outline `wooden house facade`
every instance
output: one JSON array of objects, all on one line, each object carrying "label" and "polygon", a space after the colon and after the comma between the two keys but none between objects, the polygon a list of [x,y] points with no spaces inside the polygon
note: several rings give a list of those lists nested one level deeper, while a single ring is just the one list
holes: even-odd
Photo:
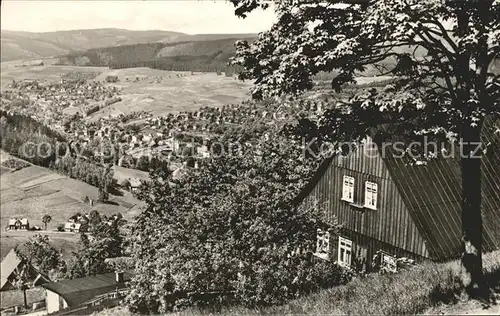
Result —
[{"label": "wooden house facade", "polygon": [[[340,155],[327,159],[320,167],[310,183],[302,193],[298,200],[308,206],[316,204],[325,211],[325,224],[338,222],[342,228],[339,236],[331,236],[327,233],[321,232],[317,255],[321,258],[339,262],[368,272],[373,269],[372,260],[375,254],[380,251],[391,260],[401,257],[406,257],[419,261],[426,260],[441,261],[459,257],[462,251],[461,238],[461,184],[460,161],[455,158],[434,158],[422,164],[405,158],[396,157],[393,152],[382,149],[369,138],[348,155]],[[497,166],[500,162],[500,133],[490,125],[483,132],[483,143],[488,144],[487,150],[482,159],[482,190],[483,246],[485,250],[500,249],[500,170]]]}]

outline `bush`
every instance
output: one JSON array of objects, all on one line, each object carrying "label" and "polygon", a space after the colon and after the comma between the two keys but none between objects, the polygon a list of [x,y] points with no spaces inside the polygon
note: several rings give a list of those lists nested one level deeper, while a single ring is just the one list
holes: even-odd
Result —
[{"label": "bush", "polygon": [[57,231],[62,232],[64,232],[64,224],[59,224],[57,227]]},{"label": "bush", "polygon": [[110,75],[109,74],[106,78],[106,82],[109,83],[114,83],[119,81],[118,78],[118,76]]},{"label": "bush", "polygon": [[281,257],[277,257],[273,260],[267,261],[255,271],[248,275],[244,283],[241,283],[236,292],[236,301],[242,302],[247,306],[265,306],[282,304],[288,300],[308,294],[313,293],[319,290],[339,285],[345,284],[352,279],[353,273],[349,269],[342,267],[337,264],[322,260],[308,260],[301,256],[285,260]]},{"label": "bush", "polygon": [[[464,287],[461,281],[460,263],[456,261],[445,263],[426,263],[409,270],[394,274],[370,274],[364,277],[358,277],[347,284],[324,290],[292,300],[284,305],[256,309],[239,306],[232,306],[219,311],[221,315],[254,315],[258,314],[275,315],[293,314],[312,315],[387,315],[418,314],[427,313],[430,309],[430,314],[437,314],[432,308],[444,304],[452,304],[461,299],[464,292]],[[491,287],[500,284],[500,250],[483,255],[485,278],[489,282]],[[197,308],[183,313],[187,315],[206,315],[211,314],[212,310]]]},{"label": "bush", "polygon": [[113,97],[115,98],[108,99],[106,100],[104,105],[107,106],[111,105],[118,102],[122,101],[121,97]]},{"label": "bush", "polygon": [[[136,275],[131,284],[131,291],[127,301],[134,311],[160,313],[189,306],[218,306],[232,302],[248,306],[281,304],[290,299],[329,286],[345,282],[350,277],[340,267],[314,261],[310,251],[314,249],[319,219],[322,210],[318,207],[295,207],[290,201],[301,187],[300,183],[290,181],[291,177],[301,181],[307,177],[312,169],[304,168],[296,169],[293,163],[304,165],[304,163],[291,158],[302,153],[294,148],[274,147],[276,143],[269,143],[268,151],[290,159],[291,163],[284,166],[281,159],[275,159],[273,155],[266,155],[259,160],[254,159],[254,151],[241,150],[245,157],[226,155],[206,162],[202,168],[186,170],[184,177],[171,186],[165,180],[173,176],[167,169],[158,169],[150,175],[151,179],[138,191],[138,197],[146,201],[147,207],[139,216],[132,228],[133,255],[136,259]],[[158,227],[167,227],[168,233],[158,235]],[[332,219],[331,227],[333,234],[339,227]]]}]

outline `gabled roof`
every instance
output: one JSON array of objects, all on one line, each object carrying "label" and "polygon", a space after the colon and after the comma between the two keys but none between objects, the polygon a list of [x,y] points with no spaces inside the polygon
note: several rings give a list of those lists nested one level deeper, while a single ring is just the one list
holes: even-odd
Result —
[{"label": "gabled roof", "polygon": [[4,288],[8,283],[9,278],[15,270],[22,262],[21,258],[17,255],[14,249],[11,249],[10,251],[2,261],[1,263],[0,272],[1,276],[0,280],[0,291],[4,290]]},{"label": "gabled roof", "polygon": [[[461,173],[460,162],[458,152],[454,158],[440,158],[430,159],[426,164],[418,165],[411,164],[408,159],[400,158],[395,158],[391,155],[384,155],[383,159],[408,209],[413,220],[426,240],[432,258],[437,260],[459,256],[461,252],[462,223],[461,216]],[[492,250],[500,247],[500,170],[497,166],[500,162],[500,133],[495,132],[494,125],[500,126],[500,121],[486,120],[481,136],[483,144],[490,144],[487,151],[482,160],[482,199],[483,231],[483,246],[485,250]]]},{"label": "gabled roof", "polygon": [[[9,280],[16,269],[23,266],[23,261],[18,255],[14,249],[11,249],[7,256],[2,260],[0,270],[1,275],[0,282],[0,291],[9,290],[13,288],[12,284],[10,284]],[[33,280],[33,285],[36,286],[50,281],[48,277],[40,273],[31,265],[27,268],[29,268],[29,272],[31,280]]]},{"label": "gabled roof", "polygon": [[9,221],[9,225],[15,225],[18,220],[21,224],[22,225],[27,225],[28,223],[28,219],[26,218],[10,218]]},{"label": "gabled roof", "polygon": [[58,294],[65,300],[70,307],[77,306],[90,300],[97,296],[111,292],[117,289],[121,289],[126,287],[126,282],[130,281],[133,276],[133,274],[129,272],[124,272],[123,282],[117,283],[115,277],[115,273],[110,273],[69,280],[65,280],[43,284],[42,287]]}]

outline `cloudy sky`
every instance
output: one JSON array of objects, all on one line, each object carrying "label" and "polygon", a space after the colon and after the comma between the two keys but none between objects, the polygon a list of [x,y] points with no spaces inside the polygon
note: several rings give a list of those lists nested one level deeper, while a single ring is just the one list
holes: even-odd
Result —
[{"label": "cloudy sky", "polygon": [[45,32],[63,30],[101,28],[120,28],[134,30],[164,30],[177,31],[191,34],[208,33],[255,33],[269,29],[274,19],[273,10],[261,11],[256,11],[245,19],[237,18],[234,14],[234,9],[232,5],[224,0],[146,0],[142,1],[124,0],[101,1],[92,0],[1,0],[1,28],[7,30],[38,32]]}]

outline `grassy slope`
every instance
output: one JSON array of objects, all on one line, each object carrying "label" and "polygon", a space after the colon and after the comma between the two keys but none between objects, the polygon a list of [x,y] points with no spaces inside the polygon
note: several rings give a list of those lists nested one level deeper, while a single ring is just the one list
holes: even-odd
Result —
[{"label": "grassy slope", "polygon": [[[406,271],[392,275],[379,275],[375,274],[356,279],[344,286],[339,286],[291,301],[283,306],[275,306],[266,308],[250,309],[240,307],[226,308],[219,314],[228,315],[252,315],[261,314],[272,315],[297,314],[320,315],[370,315],[415,314],[428,313],[433,314],[451,311],[456,314],[464,313],[469,311],[483,313],[495,311],[496,306],[489,310],[482,310],[478,302],[465,300],[462,294],[463,287],[459,281],[460,275],[460,266],[458,261],[446,263],[428,263],[417,267],[410,271]],[[496,291],[500,291],[500,250],[484,255],[484,267],[489,281],[496,286]],[[131,315],[131,313],[122,306],[96,314],[100,316]],[[179,313],[179,315],[205,315],[214,314],[212,311],[193,308]]]},{"label": "grassy slope", "polygon": [[[145,111],[150,112],[154,115],[164,115],[171,112],[192,110],[196,110],[202,106],[220,106],[225,104],[238,103],[249,98],[249,88],[252,83],[242,82],[233,78],[222,76],[218,76],[214,73],[204,73],[174,72],[145,68],[127,68],[110,70],[97,77],[96,80],[102,80],[108,75],[117,75],[121,81],[114,85],[124,88],[121,94],[122,101],[102,109],[91,115],[88,119],[93,120],[110,115],[114,116],[122,113],[126,114],[136,111]],[[138,82],[127,81],[126,78],[133,79],[137,77],[143,79]],[[161,83],[156,83],[155,78],[161,78]]]},{"label": "grassy slope", "polygon": [[88,196],[96,200],[98,193],[98,189],[83,182],[60,175],[48,169],[37,166],[32,166],[18,171],[4,173],[0,179],[0,204],[1,210],[0,223],[2,230],[0,235],[1,239],[0,255],[2,258],[15,246],[27,240],[29,236],[38,232],[8,232],[3,230],[11,217],[27,217],[32,225],[44,227],[41,219],[44,214],[51,214],[52,220],[48,226],[48,231],[42,231],[37,233],[48,234],[56,247],[62,250],[64,254],[68,254],[75,248],[79,235],[53,232],[57,225],[65,222],[69,217],[77,212],[88,212],[93,209],[97,210],[101,213],[109,215],[119,212],[123,214],[126,219],[131,220],[139,211],[143,204],[126,191],[122,196],[110,195],[110,203],[99,203],[95,202],[93,208],[83,202],[84,196]]},{"label": "grassy slope", "polygon": [[[1,227],[7,225],[9,218],[14,216],[21,217],[26,217],[30,219],[30,224],[42,226],[41,219],[44,214],[50,214],[52,218],[51,225],[57,226],[58,222],[63,224],[68,217],[79,211],[91,211],[90,206],[82,202],[85,195],[96,200],[98,193],[98,189],[85,183],[56,173],[48,169],[37,166],[32,166],[18,171],[3,174],[1,178],[1,194],[0,201],[2,210],[0,219]],[[111,195],[109,204],[95,203],[93,208],[108,215],[119,212],[125,216],[135,214],[137,206],[130,208],[141,203],[128,193],[124,193],[123,197]]]}]

